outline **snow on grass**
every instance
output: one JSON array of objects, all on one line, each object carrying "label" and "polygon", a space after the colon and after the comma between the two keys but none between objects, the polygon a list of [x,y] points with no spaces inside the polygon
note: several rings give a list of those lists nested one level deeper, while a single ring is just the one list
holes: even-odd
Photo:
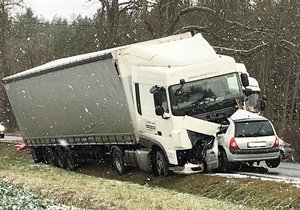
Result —
[{"label": "snow on grass", "polygon": [[236,173],[223,173],[207,174],[210,176],[219,176],[229,178],[233,178],[244,179],[248,178],[255,179],[259,179],[263,181],[272,181],[285,183],[294,185],[295,187],[300,188],[300,180],[299,178],[281,177],[264,174],[256,174],[244,172],[239,172],[238,174]]},{"label": "snow on grass", "polygon": [[40,209],[53,210],[75,210],[79,208],[69,207],[68,207],[64,205],[56,204],[51,200],[43,198],[40,197],[32,193],[21,187],[17,187],[10,185],[4,181],[0,181],[0,210],[5,210],[9,209],[16,210],[36,210]]}]

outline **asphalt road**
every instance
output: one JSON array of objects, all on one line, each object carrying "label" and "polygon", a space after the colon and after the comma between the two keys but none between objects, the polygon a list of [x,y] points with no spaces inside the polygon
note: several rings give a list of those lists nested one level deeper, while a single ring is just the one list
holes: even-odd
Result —
[{"label": "asphalt road", "polygon": [[5,134],[4,138],[0,138],[0,142],[12,142],[14,143],[23,142],[23,138],[20,136],[9,134]]},{"label": "asphalt road", "polygon": [[[299,178],[300,180],[300,164],[287,162],[281,162],[278,168],[268,168],[268,174],[276,175],[280,176],[291,177]],[[265,164],[264,167],[267,167]]]},{"label": "asphalt road", "polygon": [[283,160],[277,168],[270,168],[263,162],[259,164],[261,165],[255,165],[252,167],[246,167],[234,172],[234,174],[238,174],[250,176],[250,177],[255,178],[265,179],[277,181],[281,182],[290,183],[300,188],[300,164],[297,163],[285,162]]}]

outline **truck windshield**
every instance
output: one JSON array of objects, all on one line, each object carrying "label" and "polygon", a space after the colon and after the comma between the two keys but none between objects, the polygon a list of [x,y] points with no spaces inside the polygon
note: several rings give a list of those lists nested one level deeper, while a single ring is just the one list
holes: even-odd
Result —
[{"label": "truck windshield", "polygon": [[270,136],[274,135],[274,131],[272,126],[269,121],[253,121],[249,122],[235,122],[235,137],[255,137],[266,136]]},{"label": "truck windshield", "polygon": [[190,115],[203,113],[231,106],[235,103],[235,99],[243,99],[243,95],[237,73],[229,74],[211,78],[189,82],[182,84],[177,84],[169,87],[170,100],[171,104],[172,110],[173,115],[178,116]]}]

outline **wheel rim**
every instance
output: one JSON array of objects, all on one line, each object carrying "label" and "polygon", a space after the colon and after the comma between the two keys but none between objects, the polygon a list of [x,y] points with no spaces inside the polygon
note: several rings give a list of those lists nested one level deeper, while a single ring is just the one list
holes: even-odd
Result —
[{"label": "wheel rim", "polygon": [[161,164],[163,164],[161,159],[158,157],[157,158],[156,162],[158,174],[161,175],[162,173],[162,169],[163,165]]},{"label": "wheel rim", "polygon": [[123,163],[119,155],[117,153],[116,155],[115,153],[114,158],[115,165],[118,171],[121,172],[123,169]]},{"label": "wheel rim", "polygon": [[157,171],[159,176],[165,176],[165,164],[161,153],[157,153],[156,158],[156,163]]}]

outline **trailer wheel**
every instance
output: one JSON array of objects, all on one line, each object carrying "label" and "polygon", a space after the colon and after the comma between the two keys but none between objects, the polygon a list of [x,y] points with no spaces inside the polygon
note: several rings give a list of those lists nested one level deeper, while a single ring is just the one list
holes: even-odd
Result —
[{"label": "trailer wheel", "polygon": [[54,151],[51,147],[46,147],[45,149],[46,163],[52,166],[57,166],[57,159],[56,155]]},{"label": "trailer wheel", "polygon": [[44,161],[43,152],[42,154],[42,149],[40,148],[30,148],[30,150],[33,160],[35,163],[39,163]]},{"label": "trailer wheel", "polygon": [[169,166],[167,160],[165,156],[161,150],[158,150],[156,153],[155,159],[156,165],[156,169],[157,175],[164,177],[167,177],[168,176],[170,172],[169,171]]},{"label": "trailer wheel", "polygon": [[228,161],[226,153],[224,150],[225,149],[219,149],[219,158],[218,156],[219,162],[219,170],[222,172],[230,172],[231,170],[231,165]]},{"label": "trailer wheel", "polygon": [[117,170],[118,174],[122,175],[126,173],[126,167],[124,163],[123,152],[119,147],[116,147],[112,148],[112,159],[114,168]]},{"label": "trailer wheel", "polygon": [[67,168],[66,153],[64,149],[62,148],[58,148],[60,147],[56,148],[57,160],[57,166],[60,168]]},{"label": "trailer wheel", "polygon": [[77,170],[79,166],[76,160],[76,156],[75,152],[74,152],[70,150],[69,149],[66,153],[66,169],[71,171],[75,171]]}]

